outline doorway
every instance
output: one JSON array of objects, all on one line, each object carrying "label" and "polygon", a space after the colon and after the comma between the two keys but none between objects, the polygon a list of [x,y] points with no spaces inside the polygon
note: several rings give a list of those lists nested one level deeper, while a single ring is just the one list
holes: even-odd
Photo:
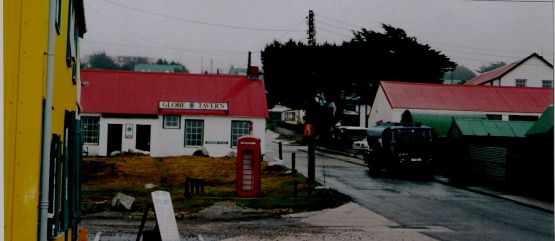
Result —
[{"label": "doorway", "polygon": [[150,151],[150,144],[151,130],[151,126],[149,125],[137,125],[137,132],[136,137],[137,135],[136,144],[136,149],[144,151]]},{"label": "doorway", "polygon": [[122,144],[122,124],[108,124],[108,137],[107,150],[107,154],[109,157],[112,152],[117,151],[121,152]]}]

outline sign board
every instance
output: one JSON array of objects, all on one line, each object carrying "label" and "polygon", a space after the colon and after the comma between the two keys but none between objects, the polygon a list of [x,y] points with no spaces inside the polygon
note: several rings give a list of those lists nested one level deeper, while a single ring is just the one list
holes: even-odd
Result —
[{"label": "sign board", "polygon": [[165,191],[156,191],[151,193],[154,208],[160,234],[162,241],[180,241],[180,237],[178,231],[170,193]]},{"label": "sign board", "polygon": [[194,110],[219,110],[224,111],[228,110],[228,103],[218,102],[180,102],[164,101],[160,101],[159,104],[159,108],[162,109],[171,109]]},{"label": "sign board", "polygon": [[230,142],[226,141],[205,141],[205,144],[227,144]]}]

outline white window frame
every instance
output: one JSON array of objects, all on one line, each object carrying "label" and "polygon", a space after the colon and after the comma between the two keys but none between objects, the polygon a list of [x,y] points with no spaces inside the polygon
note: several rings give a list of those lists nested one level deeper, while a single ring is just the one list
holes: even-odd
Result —
[{"label": "white window frame", "polygon": [[[204,120],[200,119],[187,119],[185,120],[184,131],[184,146],[187,147],[194,147],[203,146],[204,138]],[[200,125],[190,125],[193,123],[200,123]],[[196,135],[200,135],[200,138],[194,138],[192,137],[196,137]]]},{"label": "white window frame", "polygon": [[[83,142],[84,144],[93,145],[99,145],[100,123],[100,117],[98,116],[82,116],[81,119],[81,126],[83,138]],[[94,122],[90,123],[85,120],[93,120],[91,119],[96,119],[95,124]],[[91,127],[95,127],[96,128],[91,128]],[[90,136],[92,133],[92,137]]]},{"label": "white window frame", "polygon": [[[238,138],[247,135],[251,135],[250,130],[251,122],[246,120],[232,120],[231,127],[231,137],[230,141],[232,149],[233,148],[237,148],[237,142]],[[241,126],[236,126],[234,125],[235,123],[239,124],[239,123],[244,125]],[[247,125],[245,127],[244,123],[245,124]]]},{"label": "white window frame", "polygon": [[515,86],[518,87],[526,87],[527,81],[526,79],[515,79]]},{"label": "white window frame", "polygon": [[[163,128],[166,129],[180,129],[181,117],[182,116],[174,115],[164,115],[163,118]],[[174,117],[178,119],[176,120],[170,120]]]},{"label": "white window frame", "polygon": [[553,88],[553,80],[542,80],[542,87],[545,88]]}]

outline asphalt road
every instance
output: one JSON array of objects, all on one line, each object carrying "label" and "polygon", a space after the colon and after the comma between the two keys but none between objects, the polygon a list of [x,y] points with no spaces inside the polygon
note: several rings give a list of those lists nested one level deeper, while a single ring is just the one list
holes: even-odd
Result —
[{"label": "asphalt road", "polygon": [[[554,240],[554,229],[553,214],[516,204],[510,201],[468,191],[449,186],[429,180],[416,180],[393,178],[378,178],[369,176],[367,168],[358,164],[356,159],[317,152],[316,159],[316,177],[318,182],[351,196],[354,202],[399,224],[399,228],[416,229],[430,237],[443,240]],[[297,170],[307,176],[307,158],[306,147],[283,145],[283,160],[285,165],[290,167],[291,153],[296,152]],[[273,133],[267,133],[266,150],[266,161],[278,156],[278,145],[275,140],[277,136]]]}]

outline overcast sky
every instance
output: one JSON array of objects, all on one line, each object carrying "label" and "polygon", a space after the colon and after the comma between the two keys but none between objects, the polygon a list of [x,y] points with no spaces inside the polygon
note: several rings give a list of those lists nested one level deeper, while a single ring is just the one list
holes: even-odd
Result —
[{"label": "overcast sky", "polygon": [[307,16],[310,9],[315,12],[316,38],[319,43],[327,42],[340,44],[352,38],[352,31],[363,28],[382,32],[381,24],[386,23],[405,30],[407,34],[445,54],[457,63],[474,69],[494,61],[514,62],[536,52],[553,64],[553,3],[541,0],[512,0],[490,1],[450,0],[267,0],[85,0],[87,32],[80,46],[82,56],[102,51],[112,56],[123,55],[161,58],[181,62],[194,73],[219,69],[226,74],[232,64],[236,67],[247,67],[248,50],[253,52],[253,65],[261,65],[260,52],[266,45],[274,40],[283,42],[292,39],[306,42]]}]

